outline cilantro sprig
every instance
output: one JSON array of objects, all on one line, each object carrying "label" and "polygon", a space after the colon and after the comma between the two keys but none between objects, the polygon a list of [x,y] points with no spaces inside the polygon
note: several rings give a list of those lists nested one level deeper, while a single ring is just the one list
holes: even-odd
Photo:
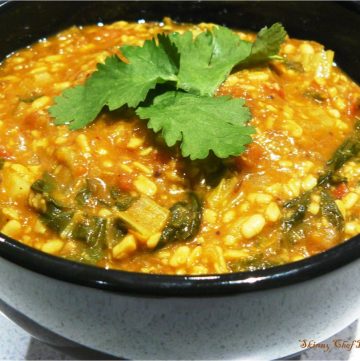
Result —
[{"label": "cilantro sprig", "polygon": [[[143,119],[150,119],[147,126],[156,132],[161,131],[167,145],[171,146],[179,142],[181,143],[182,156],[190,156],[191,159],[202,159],[207,157],[211,149],[218,158],[225,158],[231,155],[237,155],[245,150],[244,145],[251,142],[250,134],[254,132],[252,127],[246,126],[246,124],[251,118],[251,114],[248,108],[244,106],[245,101],[242,99],[233,99],[228,96],[213,97],[199,96],[193,94],[173,91],[169,91],[155,98],[152,106],[148,107],[139,107],[136,112],[139,117]],[[194,121],[193,114],[196,110],[196,121]],[[196,138],[196,143],[194,140],[194,135]]]},{"label": "cilantro sprig", "polygon": [[154,40],[146,40],[143,47],[129,46],[122,46],[121,51],[130,63],[123,62],[116,54],[107,58],[104,64],[98,64],[97,69],[87,80],[84,85],[80,85],[73,88],[66,89],[61,96],[55,98],[56,104],[50,108],[50,113],[55,119],[55,125],[68,124],[71,130],[81,129],[94,120],[104,106],[108,106],[109,110],[115,110],[126,104],[130,107],[137,107],[139,103],[145,99],[149,91],[159,84],[168,81],[176,81],[177,66],[168,54],[165,37],[160,37],[157,45]]},{"label": "cilantro sprig", "polygon": [[[120,50],[127,61],[125,62],[115,55],[108,57],[103,64],[98,64],[97,69],[83,84],[67,89],[59,96],[55,98],[55,104],[48,109],[56,125],[67,124],[71,130],[81,129],[91,123],[106,105],[110,111],[120,108],[125,105],[136,109],[136,113],[141,119],[148,120],[147,127],[157,132],[161,131],[167,145],[172,146],[179,142],[183,157],[194,159],[205,159],[211,150],[217,157],[222,158],[241,154],[245,149],[245,145],[251,142],[251,135],[256,130],[247,124],[251,118],[251,114],[243,99],[234,99],[230,97],[214,97],[215,92],[235,67],[243,68],[265,62],[275,58],[287,34],[281,24],[277,23],[270,27],[261,29],[254,43],[243,40],[235,33],[225,27],[217,26],[211,31],[202,32],[195,39],[190,31],[183,33],[161,34],[155,39],[145,41],[143,46],[122,46]],[[164,83],[168,85],[166,91],[156,86]]]}]

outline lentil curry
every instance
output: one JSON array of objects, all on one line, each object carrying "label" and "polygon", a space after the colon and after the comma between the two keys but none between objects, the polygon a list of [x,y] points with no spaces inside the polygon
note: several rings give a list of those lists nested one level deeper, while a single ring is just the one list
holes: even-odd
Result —
[{"label": "lentil curry", "polygon": [[[160,135],[151,132],[130,108],[110,112],[105,109],[91,126],[73,131],[65,125],[55,126],[48,109],[63,90],[84,82],[109,55],[116,54],[120,45],[138,45],[160,33],[183,32],[190,29],[195,35],[213,27],[209,24],[178,25],[165,18],[164,23],[130,23],[122,21],[109,25],[74,27],[10,55],[0,67],[0,208],[0,222],[1,232],[41,251],[69,259],[97,265],[101,267],[160,274],[198,274],[221,273],[260,269],[299,260],[326,250],[360,233],[359,176],[360,129],[359,116],[360,88],[333,63],[334,52],[315,42],[287,38],[282,44],[278,56],[268,63],[234,70],[216,90],[216,96],[228,95],[244,99],[252,114],[250,124],[257,130],[243,154],[222,159],[211,153],[204,159],[192,160],[182,156],[178,146],[167,147]],[[237,31],[239,38],[253,42],[256,35]]]}]

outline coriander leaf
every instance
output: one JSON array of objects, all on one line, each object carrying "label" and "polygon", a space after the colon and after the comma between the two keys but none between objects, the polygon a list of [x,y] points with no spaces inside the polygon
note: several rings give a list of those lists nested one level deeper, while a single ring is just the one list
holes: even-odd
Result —
[{"label": "coriander leaf", "polygon": [[54,123],[57,125],[68,124],[71,130],[75,130],[84,127],[94,119],[101,110],[103,103],[103,99],[98,94],[89,92],[87,97],[83,84],[75,87],[64,90],[61,96],[55,97],[55,104],[49,108],[50,115],[55,118]]},{"label": "coriander leaf", "polygon": [[268,61],[277,55],[280,49],[280,46],[284,41],[287,35],[286,31],[280,23],[274,23],[270,28],[266,27],[262,28],[257,35],[255,42],[251,45],[251,54],[239,65],[244,66],[252,65]]},{"label": "coriander leaf", "polygon": [[114,110],[126,104],[130,107],[135,107],[145,99],[150,89],[154,88],[157,83],[162,83],[166,81],[176,81],[177,67],[172,58],[167,53],[171,48],[164,35],[158,45],[152,40],[147,40],[142,47],[134,46],[124,46],[120,49],[129,63],[124,62],[116,55],[107,57],[104,64],[98,64],[97,69],[86,81],[84,85],[81,85],[65,90],[61,96],[55,98],[55,104],[49,109],[50,113],[55,119],[55,125],[68,124],[71,130],[82,128],[94,120],[104,106],[108,106],[110,110]]},{"label": "coriander leaf", "polygon": [[176,46],[172,40],[172,34],[168,35],[168,34],[161,33],[163,34],[158,34],[157,37],[159,45],[163,48],[170,60],[176,69],[176,72],[178,72],[180,63],[180,54]]},{"label": "coriander leaf", "polygon": [[235,65],[250,55],[251,43],[241,40],[237,34],[224,27],[217,27],[212,31],[201,32],[194,40],[190,31],[183,34],[175,33],[170,35],[170,39],[177,47],[180,54],[180,67],[178,77],[178,87],[186,91],[201,95],[213,95],[217,88],[226,78]]},{"label": "coriander leaf", "polygon": [[245,124],[251,119],[250,109],[244,106],[245,101],[241,99],[234,99],[228,96],[214,97],[197,96],[193,94],[171,91],[156,97],[152,106],[146,107],[139,107],[136,112],[141,119],[149,119],[148,126],[156,132],[161,131],[168,146],[173,146],[177,141],[181,142],[181,150],[184,157],[190,156],[191,159],[205,159],[211,150],[219,159],[234,155],[238,155],[245,150],[245,145],[252,141],[250,134],[255,133],[255,129]]}]

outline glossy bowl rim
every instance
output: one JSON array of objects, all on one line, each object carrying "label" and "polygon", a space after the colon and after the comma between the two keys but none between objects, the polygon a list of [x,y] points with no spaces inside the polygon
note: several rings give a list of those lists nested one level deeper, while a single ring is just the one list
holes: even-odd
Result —
[{"label": "glossy bowl rim", "polygon": [[148,296],[214,296],[270,289],[287,286],[312,279],[336,270],[360,258],[360,234],[326,251],[299,261],[260,270],[220,274],[198,275],[166,275],[139,273],[112,269],[107,269],[71,261],[39,251],[0,233],[0,256],[9,261],[25,269],[65,282],[113,292],[126,293]]}]

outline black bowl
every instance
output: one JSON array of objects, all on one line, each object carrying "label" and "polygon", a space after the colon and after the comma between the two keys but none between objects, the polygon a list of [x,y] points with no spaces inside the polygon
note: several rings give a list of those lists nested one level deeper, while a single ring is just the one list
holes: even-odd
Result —
[{"label": "black bowl", "polygon": [[[360,10],[357,2],[272,2],[268,1],[234,2],[143,2],[139,1],[123,2],[4,2],[0,8],[0,57],[4,58],[9,53],[73,25],[83,25],[101,22],[109,23],[120,19],[134,21],[141,19],[160,22],[165,15],[179,22],[212,22],[234,28],[255,31],[264,26],[279,21],[284,25],[291,37],[315,40],[335,51],[335,62],[356,81],[360,84],[360,39],[359,32]],[[360,237],[358,236],[325,252],[301,261],[264,270],[220,275],[194,276],[173,276],[144,274],[102,269],[72,262],[45,254],[24,245],[8,237],[0,235],[0,255],[6,262],[20,268],[35,272],[30,274],[44,275],[51,279],[77,285],[114,292],[120,295],[131,295],[135,297],[162,296],[190,297],[194,299],[210,296],[215,297],[225,295],[245,293],[288,287],[307,280],[309,284],[314,278],[333,273],[343,267],[357,263],[360,257]]]},{"label": "black bowl", "polygon": [[[355,80],[360,83],[360,37],[354,34],[359,34],[360,8],[358,2],[273,2],[269,1],[235,2],[228,1],[216,2],[150,2],[146,1],[116,2],[84,2],[5,2],[0,9],[0,31],[3,35],[0,39],[0,58],[4,58],[9,53],[73,25],[83,25],[101,22],[108,23],[121,19],[132,21],[143,19],[150,21],[161,21],[165,15],[179,22],[212,22],[234,28],[257,31],[261,27],[280,21],[285,27],[291,37],[316,40],[335,52],[337,64]],[[305,280],[324,273],[354,260],[360,256],[359,236],[326,252],[299,262],[260,271],[196,277],[184,276],[166,276],[150,275],[104,270],[63,260],[41,253],[3,235],[0,244],[0,255],[5,258],[25,267],[56,278],[85,285],[112,290],[172,294],[193,295],[255,290],[282,285]]]}]

